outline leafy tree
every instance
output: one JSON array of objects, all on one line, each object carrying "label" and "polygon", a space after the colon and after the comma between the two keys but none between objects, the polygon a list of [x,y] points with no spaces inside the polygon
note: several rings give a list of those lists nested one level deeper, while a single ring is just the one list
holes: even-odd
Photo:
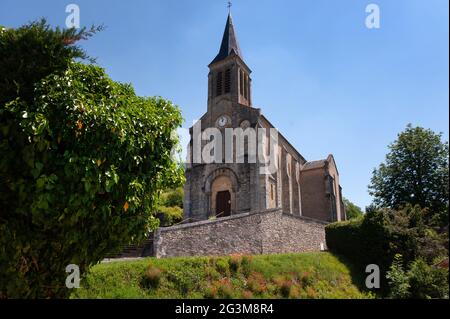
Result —
[{"label": "leafy tree", "polygon": [[347,219],[354,219],[359,218],[363,216],[363,212],[360,207],[359,207],[353,203],[349,200],[345,198],[343,198],[343,202],[344,202]]},{"label": "leafy tree", "polygon": [[74,62],[74,58],[87,57],[82,50],[74,46],[75,42],[92,34],[86,31],[54,30],[43,21],[18,28],[0,31],[0,132],[0,278],[0,298],[37,298],[66,297],[70,291],[65,287],[66,265],[77,264],[84,275],[90,265],[100,261],[107,252],[117,250],[123,243],[139,241],[159,224],[153,213],[159,190],[178,185],[182,180],[182,171],[171,155],[171,149],[177,142],[171,133],[181,124],[182,119],[178,108],[162,98],[148,98],[136,96],[131,86],[112,81],[100,67]]},{"label": "leafy tree", "polygon": [[169,189],[162,193],[159,199],[160,203],[157,208],[159,215],[161,221],[164,226],[170,226],[177,223],[181,222],[183,218],[183,191],[182,187],[177,187],[179,188]]},{"label": "leafy tree", "polygon": [[73,28],[69,29],[61,29],[57,27],[53,31],[44,18],[42,20],[28,24],[17,29],[8,29],[0,26],[0,74],[2,75],[0,81],[0,106],[20,96],[21,100],[29,104],[29,107],[34,98],[34,86],[38,81],[51,74],[57,72],[61,72],[65,70],[73,59],[88,59],[92,62],[94,62],[80,47],[76,45],[77,41],[87,39],[103,29],[103,27],[92,27],[88,30],[82,28],[78,30]]},{"label": "leafy tree", "polygon": [[439,215],[440,224],[448,222],[449,184],[449,151],[448,142],[442,142],[442,134],[437,134],[430,130],[419,127],[413,127],[409,124],[404,132],[399,134],[397,140],[389,146],[390,151],[386,157],[386,161],[374,170],[369,189],[370,194],[375,197],[374,204],[384,207],[399,209],[407,204],[418,205],[424,208],[429,208],[432,215]]},{"label": "leafy tree", "polygon": [[[427,215],[427,209],[421,209],[418,205],[414,206],[408,205],[401,210],[381,209],[368,211],[362,218],[341,222],[333,223],[325,227],[327,247],[332,251],[346,257],[362,270],[369,264],[377,264],[382,274],[387,273],[395,258],[396,254],[401,254],[405,265],[412,263],[415,259],[420,259],[430,264],[437,258],[448,256],[448,233],[440,233],[426,224],[424,220]],[[385,289],[386,285],[382,285],[383,294],[387,292]],[[387,279],[383,276],[382,280]]]}]

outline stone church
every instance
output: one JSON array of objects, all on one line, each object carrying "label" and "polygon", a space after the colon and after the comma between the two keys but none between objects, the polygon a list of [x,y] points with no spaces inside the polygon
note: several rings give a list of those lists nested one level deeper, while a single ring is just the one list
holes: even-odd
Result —
[{"label": "stone church", "polygon": [[[339,183],[339,173],[333,156],[329,155],[325,160],[307,161],[294,146],[276,130],[276,144],[272,142],[270,131],[275,128],[259,109],[253,106],[251,71],[245,62],[239,46],[231,15],[229,13],[219,52],[209,65],[207,111],[190,130],[191,137],[185,173],[186,179],[184,190],[184,224],[158,229],[155,234],[153,248],[156,257],[199,255],[256,254],[313,251],[326,249],[324,226],[329,222],[345,220],[346,216],[342,198],[342,190]],[[233,147],[231,159],[221,152],[214,154],[215,161],[198,160],[198,152],[209,142],[203,139],[205,133],[213,129],[215,133],[213,140],[220,145],[225,143],[224,139],[215,140],[226,135],[227,130],[239,128],[246,132],[252,131],[262,132],[263,146],[256,148],[256,156],[250,152],[250,133],[242,142],[245,154],[236,155],[238,137],[230,136]],[[274,149],[275,169],[263,174],[261,170],[270,149]]]},{"label": "stone church", "polygon": [[[326,159],[315,161],[308,161],[278,132],[278,169],[272,174],[260,174],[258,161],[254,163],[211,163],[195,162],[192,156],[193,142],[191,129],[191,139],[185,186],[184,217],[192,221],[204,220],[214,216],[221,217],[250,212],[256,212],[274,208],[282,208],[283,212],[299,216],[304,216],[326,221],[346,220],[342,199],[342,192],[339,183],[339,175],[334,158],[330,154]],[[200,119],[202,128],[216,127],[222,131],[228,128],[253,128],[257,130],[261,128],[269,129],[274,127],[262,113],[260,108],[253,107],[251,71],[244,60],[238,42],[231,15],[229,14],[219,52],[209,65],[208,86],[208,102],[207,111]]]}]

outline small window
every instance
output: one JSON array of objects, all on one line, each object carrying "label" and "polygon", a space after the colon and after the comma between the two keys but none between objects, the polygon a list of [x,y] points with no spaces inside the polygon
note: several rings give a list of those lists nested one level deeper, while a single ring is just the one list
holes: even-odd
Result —
[{"label": "small window", "polygon": [[225,93],[230,93],[231,85],[231,70],[229,69],[228,68],[225,72]]},{"label": "small window", "polygon": [[274,187],[272,183],[270,186],[270,194],[271,200],[274,200]]},{"label": "small window", "polygon": [[240,95],[243,95],[244,93],[244,74],[242,70],[240,70]]},{"label": "small window", "polygon": [[216,96],[218,96],[222,95],[222,84],[223,80],[222,79],[223,75],[222,72],[218,72],[217,76],[216,89]]},{"label": "small window", "polygon": [[247,99],[248,99],[248,76],[246,75],[244,75],[244,98]]}]

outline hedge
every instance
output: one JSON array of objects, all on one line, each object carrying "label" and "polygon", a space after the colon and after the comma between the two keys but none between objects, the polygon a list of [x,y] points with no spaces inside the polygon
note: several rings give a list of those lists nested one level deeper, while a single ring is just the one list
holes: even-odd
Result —
[{"label": "hedge", "polygon": [[327,225],[325,229],[327,246],[329,250],[340,255],[344,256],[352,261],[361,271],[365,271],[365,267],[370,264],[378,264],[382,273],[388,270],[393,257],[393,253],[390,248],[390,237],[389,232],[386,226],[386,216],[381,212],[375,212],[366,214],[364,218],[342,222],[338,222]]}]

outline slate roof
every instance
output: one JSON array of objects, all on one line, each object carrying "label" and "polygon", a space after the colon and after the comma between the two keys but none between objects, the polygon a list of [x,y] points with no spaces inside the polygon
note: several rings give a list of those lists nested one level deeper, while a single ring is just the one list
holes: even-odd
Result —
[{"label": "slate roof", "polygon": [[326,160],[318,160],[316,161],[311,161],[304,164],[303,169],[304,170],[319,168],[325,166],[326,162]]},{"label": "slate roof", "polygon": [[211,63],[215,63],[225,59],[233,54],[238,55],[243,60],[242,56],[234,28],[232,18],[229,13],[224,32],[220,49],[218,54]]}]

